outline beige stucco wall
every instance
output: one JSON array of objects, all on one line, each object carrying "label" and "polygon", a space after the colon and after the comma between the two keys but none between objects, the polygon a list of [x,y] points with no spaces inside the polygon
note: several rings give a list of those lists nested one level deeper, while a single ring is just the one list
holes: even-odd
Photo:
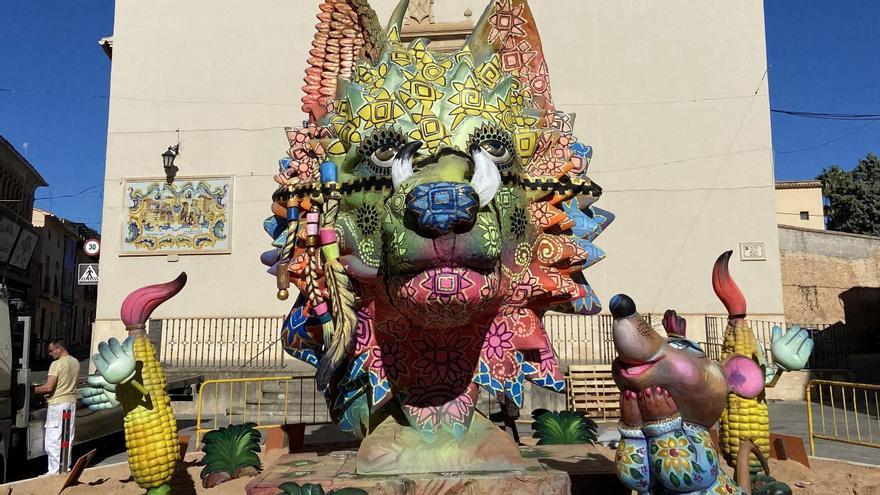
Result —
[{"label": "beige stucco wall", "polygon": [[[732,270],[748,298],[752,315],[779,318],[783,312],[776,227],[762,1],[731,2],[719,0],[621,3],[609,0],[561,3],[533,1],[534,14],[543,37],[555,100],[559,109],[577,112],[576,134],[595,149],[592,176],[606,191],[598,205],[615,213],[618,219],[598,241],[609,257],[589,270],[588,279],[604,300],[623,290],[634,297],[644,312],[660,313],[669,306],[686,313],[722,313],[724,307],[715,299],[709,280],[710,267],[718,254],[743,242],[764,242],[767,261],[735,262]],[[124,296],[139,285],[172,279],[181,269],[190,273],[189,287],[156,312],[157,316],[279,315],[289,306],[274,299],[275,285],[256,258],[269,245],[260,223],[267,215],[277,158],[284,154],[287,144],[281,127],[298,125],[303,119],[299,106],[301,83],[318,1],[228,0],[151,1],[118,0],[116,4],[100,287],[95,341],[119,330],[117,311]],[[160,153],[177,140],[175,129],[180,128],[179,176],[234,174],[232,254],[183,256],[173,263],[165,257],[120,257],[124,177],[161,176]],[[435,3],[436,21],[461,20],[467,7],[478,17],[486,3],[482,1],[443,0]],[[381,18],[386,18],[395,3],[391,0],[372,1]],[[186,131],[225,128],[264,129],[257,131]]]},{"label": "beige stucco wall", "polygon": [[[823,199],[821,186],[812,188],[782,189],[776,189],[776,215],[778,224],[783,225],[821,230],[825,228]],[[808,220],[801,220],[800,213],[806,211],[809,215]]]}]

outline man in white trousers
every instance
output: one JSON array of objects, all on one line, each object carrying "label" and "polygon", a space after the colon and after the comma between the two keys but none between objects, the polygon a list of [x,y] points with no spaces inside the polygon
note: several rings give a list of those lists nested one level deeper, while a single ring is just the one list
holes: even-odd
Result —
[{"label": "man in white trousers", "polygon": [[[35,387],[35,392],[47,395],[48,407],[45,424],[44,446],[48,460],[48,475],[57,474],[61,465],[61,448],[63,416],[64,411],[70,411],[69,446],[73,445],[77,395],[77,383],[80,366],[79,361],[68,353],[65,342],[62,338],[49,342],[48,351],[53,360],[50,366],[46,383]],[[69,470],[71,449],[68,449],[67,459],[63,460]]]}]

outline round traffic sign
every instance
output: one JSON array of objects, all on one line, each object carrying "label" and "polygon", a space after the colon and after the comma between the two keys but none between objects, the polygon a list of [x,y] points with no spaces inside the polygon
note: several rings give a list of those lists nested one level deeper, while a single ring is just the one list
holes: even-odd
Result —
[{"label": "round traffic sign", "polygon": [[83,248],[83,252],[88,256],[97,256],[100,252],[100,240],[93,238],[91,238],[84,241]]}]

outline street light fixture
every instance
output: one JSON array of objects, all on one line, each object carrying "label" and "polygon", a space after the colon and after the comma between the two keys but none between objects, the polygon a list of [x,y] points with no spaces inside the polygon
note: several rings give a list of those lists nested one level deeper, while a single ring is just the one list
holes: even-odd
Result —
[{"label": "street light fixture", "polygon": [[179,153],[179,142],[178,144],[171,146],[162,154],[163,164],[166,176],[166,180],[168,184],[172,183],[179,169],[174,164],[175,159]]}]

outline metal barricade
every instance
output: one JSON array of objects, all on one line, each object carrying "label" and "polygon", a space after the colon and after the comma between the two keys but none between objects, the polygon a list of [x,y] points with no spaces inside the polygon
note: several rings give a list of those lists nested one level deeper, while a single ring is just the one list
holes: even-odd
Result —
[{"label": "metal barricade", "polygon": [[[814,438],[868,447],[880,448],[880,385],[874,385],[824,380],[811,380],[806,387],[806,396],[810,447],[812,455],[816,455]],[[817,415],[813,410],[817,404],[822,431],[818,433],[814,422]],[[819,401],[814,405],[814,399]]]},{"label": "metal barricade", "polygon": [[234,424],[254,423],[257,429],[268,429],[291,423],[324,424],[330,423],[330,417],[323,394],[317,390],[314,378],[301,376],[273,376],[275,377],[241,378],[206,380],[200,385],[196,412],[196,442],[200,449],[202,434],[214,430]]}]

